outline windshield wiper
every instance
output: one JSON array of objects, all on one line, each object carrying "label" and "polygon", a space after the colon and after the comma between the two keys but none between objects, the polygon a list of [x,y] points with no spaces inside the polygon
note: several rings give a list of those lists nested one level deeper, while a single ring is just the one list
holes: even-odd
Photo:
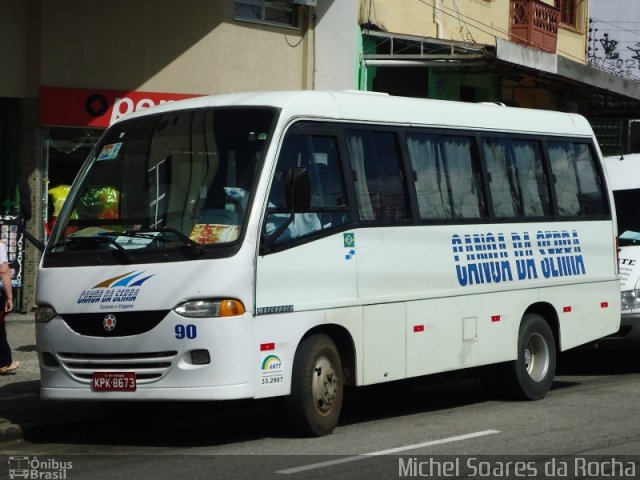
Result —
[{"label": "windshield wiper", "polygon": [[168,227],[160,227],[162,228],[143,230],[145,231],[140,233],[148,232],[152,232],[169,233],[174,235],[178,238],[183,241],[189,246],[193,253],[198,256],[202,255],[206,253],[206,249],[200,244],[196,242],[186,235],[178,230]]},{"label": "windshield wiper", "polygon": [[130,263],[134,263],[136,258],[132,255],[110,236],[91,236],[89,237],[68,237],[64,240],[53,245],[51,249],[59,246],[63,246],[69,244],[85,245],[98,244],[106,244],[114,246],[119,253]]},{"label": "windshield wiper", "polygon": [[146,247],[152,245],[161,246],[158,244],[165,244],[170,241],[161,237],[161,235],[156,232],[144,232],[123,230],[119,232],[113,232],[109,231],[100,233],[99,236],[104,236],[111,239],[125,250],[128,252],[129,248],[125,248],[122,243],[128,244],[129,240],[124,240],[119,237],[124,237],[133,239],[137,239],[142,243],[132,248],[141,248],[141,246]]},{"label": "windshield wiper", "polygon": [[153,234],[154,232],[147,231],[143,232],[133,231],[128,231],[124,231],[116,232],[107,231],[109,232],[103,232],[99,234],[101,236],[114,237],[123,236],[123,237],[138,238],[165,242],[169,241],[165,239]]}]

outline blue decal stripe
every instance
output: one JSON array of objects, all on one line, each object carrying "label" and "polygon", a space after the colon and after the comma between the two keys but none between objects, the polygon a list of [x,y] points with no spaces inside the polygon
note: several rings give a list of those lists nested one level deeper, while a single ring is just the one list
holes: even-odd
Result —
[{"label": "blue decal stripe", "polygon": [[134,287],[142,285],[145,281],[154,276],[155,275],[150,275],[146,277],[138,280],[130,285],[130,287]]},{"label": "blue decal stripe", "polygon": [[119,281],[111,285],[111,288],[120,287],[124,287],[128,286],[128,282],[129,282],[143,273],[144,272],[138,272],[140,273],[136,273],[133,275],[126,277]]}]

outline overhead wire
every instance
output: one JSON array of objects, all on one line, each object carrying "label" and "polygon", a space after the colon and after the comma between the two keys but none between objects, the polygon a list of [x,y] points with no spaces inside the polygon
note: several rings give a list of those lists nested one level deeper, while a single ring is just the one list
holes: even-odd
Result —
[{"label": "overhead wire", "polygon": [[471,44],[472,43],[477,43],[473,37],[473,36],[470,31],[466,22],[461,21],[460,16],[460,11],[457,5],[456,0],[452,0],[453,2],[454,7],[458,16],[458,20],[461,25],[460,32],[461,34],[462,32],[463,25],[467,32],[467,37]]},{"label": "overhead wire", "polygon": [[[629,21],[625,20],[605,20],[596,16],[591,16],[590,42],[593,42],[593,51],[589,57],[589,63],[595,67],[613,74],[636,81],[640,80],[640,76],[634,73],[627,63],[634,59],[637,63],[640,59],[640,41],[636,40],[617,38],[617,34],[624,32],[633,36],[640,36],[640,31],[636,29],[627,28],[621,24],[635,24],[640,22]],[[607,52],[607,44],[609,41],[609,46],[624,46],[629,50],[636,53],[636,55],[626,59],[616,57],[614,58],[607,55],[614,53],[618,54],[621,52]],[[599,37],[594,33],[602,29],[602,25],[607,25],[614,28],[602,33],[603,37]],[[598,57],[595,53],[599,48],[600,44],[604,50],[605,57]],[[627,51],[623,48],[622,53]],[[637,70],[634,65],[633,69]]]},{"label": "overhead wire", "polygon": [[[591,17],[595,22],[617,27],[617,31],[622,31],[634,34],[640,36],[640,30],[633,30],[626,28],[622,27],[621,25],[604,20],[596,18],[597,17]],[[631,22],[620,22],[623,23],[633,23]],[[640,23],[640,22],[632,22],[635,23]]]}]

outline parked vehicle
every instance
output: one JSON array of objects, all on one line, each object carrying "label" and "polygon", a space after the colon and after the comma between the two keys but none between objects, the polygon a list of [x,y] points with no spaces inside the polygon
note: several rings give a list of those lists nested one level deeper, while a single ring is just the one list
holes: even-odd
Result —
[{"label": "parked vehicle", "polygon": [[621,288],[621,307],[622,311],[621,328],[615,336],[630,338],[640,337],[640,154],[630,154],[605,157],[604,162],[609,180],[609,185],[613,192],[617,217],[619,237],[619,261]]},{"label": "parked vehicle", "polygon": [[[37,336],[43,398],[83,400],[216,400],[286,396],[293,425],[306,434],[329,434],[338,423],[345,385],[359,386],[488,365],[498,386],[528,400],[545,397],[554,379],[556,353],[618,331],[621,316],[613,205],[604,177],[599,148],[589,123],[579,115],[488,105],[404,98],[368,93],[302,91],[224,95],[177,102],[131,114],[109,127],[79,173],[50,238],[40,266],[37,294]],[[95,192],[117,192],[105,215],[105,203]]]}]

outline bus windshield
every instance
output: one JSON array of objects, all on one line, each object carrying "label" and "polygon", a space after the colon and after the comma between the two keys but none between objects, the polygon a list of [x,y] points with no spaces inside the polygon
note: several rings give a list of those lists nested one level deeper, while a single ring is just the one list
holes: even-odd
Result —
[{"label": "bus windshield", "polygon": [[613,190],[618,225],[619,239],[620,246],[640,245],[640,214],[637,207],[640,197],[640,189],[631,189],[627,190]]},{"label": "bus windshield", "polygon": [[178,111],[141,117],[116,124],[107,131],[82,169],[60,215],[48,246],[48,254],[108,250],[119,252],[125,261],[146,251],[164,251],[186,247],[198,255],[218,246],[237,243],[241,237],[247,209],[267,146],[276,112],[268,108],[220,108]]}]

